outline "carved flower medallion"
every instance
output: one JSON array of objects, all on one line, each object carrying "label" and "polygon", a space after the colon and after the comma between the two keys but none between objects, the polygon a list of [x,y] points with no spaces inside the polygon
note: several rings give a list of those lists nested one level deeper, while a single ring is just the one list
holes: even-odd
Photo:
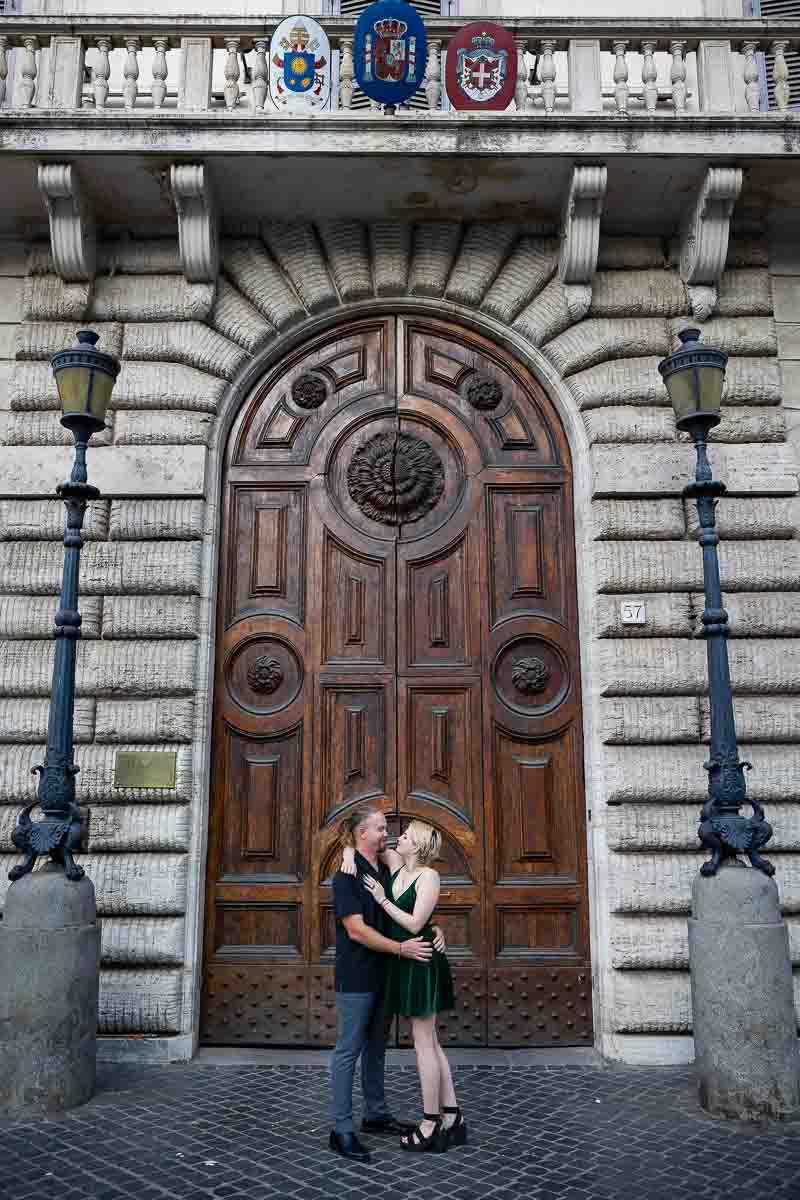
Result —
[{"label": "carved flower medallion", "polygon": [[541,692],[546,688],[550,678],[550,670],[540,657],[526,657],[518,660],[515,664],[512,671],[512,682],[518,691],[525,694],[533,694]]},{"label": "carved flower medallion", "polygon": [[375,436],[358,449],[352,458],[347,471],[348,490],[353,500],[368,518],[389,525],[412,522],[421,519],[436,505],[444,490],[445,476],[442,462],[437,452],[425,441],[412,435],[400,433],[382,433]]},{"label": "carved flower medallion", "polygon": [[502,387],[496,380],[485,374],[477,373],[470,377],[465,389],[465,395],[468,402],[473,408],[479,411],[487,411],[495,409],[500,403],[503,397]]},{"label": "carved flower medallion", "polygon": [[248,683],[254,691],[268,694],[276,691],[284,679],[284,673],[280,663],[274,656],[261,655],[250,664],[247,673]]},{"label": "carved flower medallion", "polygon": [[292,387],[292,399],[297,406],[307,410],[315,409],[321,406],[327,398],[327,387],[325,382],[320,376],[309,373],[305,373],[297,378]]}]

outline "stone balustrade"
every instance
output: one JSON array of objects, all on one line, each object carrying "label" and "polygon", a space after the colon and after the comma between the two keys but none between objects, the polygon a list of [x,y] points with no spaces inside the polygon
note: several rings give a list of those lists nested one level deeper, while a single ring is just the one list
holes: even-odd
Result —
[{"label": "stone balustrade", "polygon": [[[791,100],[785,55],[800,48],[800,23],[787,21],[688,19],[684,20],[498,19],[513,34],[518,49],[514,112],[528,120],[565,114],[590,114],[629,119],[661,115],[750,114],[773,120],[788,112]],[[5,118],[28,110],[106,113],[148,118],[177,112],[235,114],[285,119],[268,98],[268,58],[270,37],[282,16],[257,21],[227,17],[111,17],[83,18],[79,27],[57,18],[5,18],[0,36],[0,102]],[[448,43],[471,19],[428,18],[429,57],[421,94],[429,109],[441,111],[447,103],[442,82]],[[354,113],[353,20],[321,18],[335,53],[336,84],[332,109]],[[769,81],[777,111],[763,112]],[[15,70],[9,74],[9,58],[15,52]],[[358,112],[365,116],[375,115],[374,107]]]}]

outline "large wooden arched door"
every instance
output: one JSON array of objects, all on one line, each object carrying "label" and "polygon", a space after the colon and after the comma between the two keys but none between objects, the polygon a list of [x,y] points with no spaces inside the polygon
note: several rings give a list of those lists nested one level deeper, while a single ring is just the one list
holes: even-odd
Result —
[{"label": "large wooden arched door", "polygon": [[443,1038],[458,1045],[582,1045],[591,1040],[591,1003],[571,480],[567,444],[553,407],[533,378],[482,338],[441,321],[411,317],[366,318],[318,337],[272,370],[246,407],[230,436],[224,486],[202,1038],[215,1044],[330,1045],[334,1039],[332,875],[337,822],[351,805],[378,798],[394,823],[418,814],[443,832],[441,920],[457,980],[459,1009],[443,1021]]}]

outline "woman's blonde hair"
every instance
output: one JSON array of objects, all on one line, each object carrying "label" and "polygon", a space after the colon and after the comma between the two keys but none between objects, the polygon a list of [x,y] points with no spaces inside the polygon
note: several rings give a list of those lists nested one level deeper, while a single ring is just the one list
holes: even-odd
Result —
[{"label": "woman's blonde hair", "polygon": [[427,865],[435,861],[439,856],[442,843],[441,834],[432,826],[420,820],[412,820],[405,829],[405,833],[410,837],[417,849],[420,862]]}]

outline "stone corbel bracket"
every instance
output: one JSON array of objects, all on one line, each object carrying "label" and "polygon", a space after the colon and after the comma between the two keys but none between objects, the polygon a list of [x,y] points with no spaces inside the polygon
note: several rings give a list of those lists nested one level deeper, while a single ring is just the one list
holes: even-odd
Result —
[{"label": "stone corbel bracket", "polygon": [[170,183],[178,220],[180,254],[185,278],[189,283],[216,283],[219,269],[219,251],[218,218],[212,184],[205,164],[172,164],[170,171]]},{"label": "stone corbel bracket", "polygon": [[607,167],[603,165],[583,165],[574,167],[562,216],[560,257],[558,275],[567,292],[569,308],[575,315],[575,319],[581,319],[589,309],[592,294],[591,285],[597,267],[599,244],[600,224],[607,184]]},{"label": "stone corbel bracket", "polygon": [[93,281],[96,269],[96,237],[93,213],[82,191],[77,169],[71,164],[41,163],[38,167],[38,186],[45,199],[49,216],[51,250],[55,271],[67,283]]},{"label": "stone corbel bracket", "polygon": [[715,309],[717,302],[717,287],[725,267],[732,213],[742,187],[743,175],[740,167],[709,167],[698,195],[684,225],[680,250],[680,275],[687,288],[692,315],[699,321],[707,319]]}]

